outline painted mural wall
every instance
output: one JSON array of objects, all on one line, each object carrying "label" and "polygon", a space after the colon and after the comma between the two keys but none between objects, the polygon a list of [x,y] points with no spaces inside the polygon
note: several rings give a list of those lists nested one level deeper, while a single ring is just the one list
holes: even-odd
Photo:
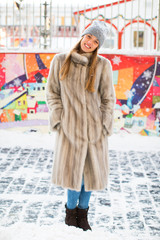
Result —
[{"label": "painted mural wall", "polygon": [[[160,57],[152,56],[132,56],[112,54],[100,54],[102,55],[110,60],[113,68],[113,79],[116,95],[114,132],[118,132],[121,130],[129,132],[139,133],[143,135],[155,135],[160,136]],[[48,126],[48,111],[45,99],[45,87],[49,71],[50,63],[55,54],[43,53],[2,53],[0,56],[0,128],[3,129],[21,126],[36,126],[40,125],[44,126]]]}]

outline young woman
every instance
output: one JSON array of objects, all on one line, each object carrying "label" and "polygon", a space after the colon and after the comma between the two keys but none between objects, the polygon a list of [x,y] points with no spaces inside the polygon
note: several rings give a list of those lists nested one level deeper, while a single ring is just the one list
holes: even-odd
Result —
[{"label": "young woman", "polygon": [[70,226],[80,227],[84,230],[91,230],[87,217],[90,197],[93,190],[101,190],[106,187],[108,175],[108,153],[107,136],[111,135],[113,128],[113,115],[115,99],[114,89],[112,79],[112,69],[109,60],[101,56],[97,55],[97,51],[102,45],[106,36],[107,28],[104,22],[96,20],[84,31],[82,37],[75,47],[66,55],[65,53],[57,54],[52,61],[46,89],[46,97],[49,110],[49,119],[51,131],[57,131],[57,137],[56,146],[54,154],[54,161],[52,181],[57,185],[67,189],[67,202],[65,206],[66,212],[65,223]]}]

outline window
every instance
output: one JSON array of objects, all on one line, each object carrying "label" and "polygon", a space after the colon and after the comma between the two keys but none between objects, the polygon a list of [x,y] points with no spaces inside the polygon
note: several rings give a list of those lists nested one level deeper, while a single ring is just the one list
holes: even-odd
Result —
[{"label": "window", "polygon": [[144,126],[144,124],[143,120],[139,120],[138,122],[138,126],[142,126],[140,127]]},{"label": "window", "polygon": [[144,31],[134,31],[134,36],[133,34],[134,40],[133,39],[134,42],[134,47],[143,47],[144,45]]}]

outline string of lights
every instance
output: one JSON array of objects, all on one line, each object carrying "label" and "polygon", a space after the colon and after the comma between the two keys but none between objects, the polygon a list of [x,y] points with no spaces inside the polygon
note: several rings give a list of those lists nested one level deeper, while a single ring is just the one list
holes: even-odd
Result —
[{"label": "string of lights", "polygon": [[117,16],[110,18],[106,18],[101,14],[97,15],[96,17],[92,18],[87,17],[84,13],[79,14],[82,15],[86,18],[85,19],[93,21],[94,20],[99,18],[100,17],[105,20],[107,21],[117,19],[119,17],[120,17],[125,20],[128,21],[134,21],[132,20],[140,19],[146,21],[152,21],[157,19],[157,16],[156,16],[152,18],[142,18],[141,16],[137,16],[133,18],[125,18],[123,15],[119,14]]}]

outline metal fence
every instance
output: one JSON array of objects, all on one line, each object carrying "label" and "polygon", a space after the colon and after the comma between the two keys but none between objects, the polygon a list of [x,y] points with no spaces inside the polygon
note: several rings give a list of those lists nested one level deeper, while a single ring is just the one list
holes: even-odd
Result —
[{"label": "metal fence", "polygon": [[93,20],[98,19],[106,22],[110,30],[110,33],[103,45],[103,50],[107,49],[116,50],[120,49],[130,51],[132,50],[136,52],[144,51],[151,52],[156,52],[160,50],[160,0],[117,0],[106,1],[106,5],[92,5],[89,3],[84,6],[79,3],[79,5],[76,4],[70,5],[68,0],[65,5],[55,4],[53,0],[47,1],[22,0],[16,1],[8,0],[0,1],[0,51],[18,50],[25,51],[39,51],[43,49],[47,50],[58,51],[68,49],[74,45],[80,37],[83,31]]}]

